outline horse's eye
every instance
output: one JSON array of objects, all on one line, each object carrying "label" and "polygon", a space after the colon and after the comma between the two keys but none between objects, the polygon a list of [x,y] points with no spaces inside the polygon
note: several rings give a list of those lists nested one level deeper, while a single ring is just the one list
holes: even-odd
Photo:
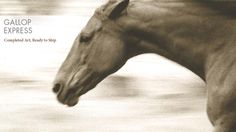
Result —
[{"label": "horse's eye", "polygon": [[90,41],[91,37],[90,36],[82,35],[81,34],[80,39],[81,44],[82,42],[86,42]]}]

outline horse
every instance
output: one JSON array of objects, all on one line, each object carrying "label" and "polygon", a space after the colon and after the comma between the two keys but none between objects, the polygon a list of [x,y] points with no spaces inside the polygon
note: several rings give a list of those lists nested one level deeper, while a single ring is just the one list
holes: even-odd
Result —
[{"label": "horse", "polygon": [[71,107],[77,104],[80,96],[92,89],[100,82],[108,76],[115,72],[125,64],[127,60],[135,56],[146,53],[155,53],[180,64],[190,70],[201,78],[205,82],[207,90],[207,113],[210,121],[214,127],[214,132],[236,132],[236,49],[236,5],[233,1],[201,0],[144,0],[136,0],[132,1],[126,0],[111,0],[97,9],[84,28],[74,41],[73,45],[67,57],[61,66],[56,76],[53,86],[53,90],[57,95],[59,102]]}]

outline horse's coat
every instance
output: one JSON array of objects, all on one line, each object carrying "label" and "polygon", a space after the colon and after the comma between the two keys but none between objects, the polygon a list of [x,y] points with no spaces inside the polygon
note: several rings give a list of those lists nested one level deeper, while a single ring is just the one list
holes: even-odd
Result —
[{"label": "horse's coat", "polygon": [[167,0],[143,1],[139,0],[130,2],[127,0],[118,1],[112,0],[103,6],[97,9],[94,15],[76,39],[72,48],[67,58],[61,67],[55,80],[54,92],[58,93],[58,100],[64,104],[69,106],[73,106],[78,102],[78,97],[95,87],[97,84],[107,76],[113,73],[123,66],[128,59],[139,54],[146,53],[156,53],[176,62],[189,69],[202,78],[206,83],[208,94],[208,108],[207,110],[209,118],[215,128],[214,132],[235,132],[236,130],[236,42],[236,7],[236,3],[232,1],[230,2],[199,0],[200,1],[188,0]]}]

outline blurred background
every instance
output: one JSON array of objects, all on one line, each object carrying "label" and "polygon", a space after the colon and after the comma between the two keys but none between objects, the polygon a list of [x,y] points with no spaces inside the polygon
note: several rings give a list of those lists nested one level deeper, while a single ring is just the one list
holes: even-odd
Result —
[{"label": "blurred background", "polygon": [[[81,98],[79,104],[72,108],[67,107],[62,105],[57,102],[56,97],[51,90],[52,82],[58,69],[68,53],[76,36],[85,25],[97,7],[107,0],[68,0],[64,1],[60,0],[0,0],[0,26],[3,27],[3,20],[6,19],[28,18],[32,19],[33,34],[25,36],[17,35],[5,35],[1,30],[0,37],[0,123],[0,131],[7,132],[74,132],[80,131],[83,132],[209,132],[212,128],[207,118],[206,112],[206,91],[204,82],[198,77],[188,70],[162,57],[152,54],[141,55],[129,60],[125,66],[116,73],[108,77],[95,88]],[[11,37],[55,38],[57,43],[45,43],[41,44],[37,43],[5,43],[2,39]]]}]

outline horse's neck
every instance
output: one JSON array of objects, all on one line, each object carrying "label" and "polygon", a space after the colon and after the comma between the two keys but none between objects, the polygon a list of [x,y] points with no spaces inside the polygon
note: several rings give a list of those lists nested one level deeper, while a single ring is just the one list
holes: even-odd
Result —
[{"label": "horse's neck", "polygon": [[205,63],[209,54],[211,53],[211,51],[222,45],[227,43],[227,37],[232,37],[233,31],[236,31],[231,28],[234,20],[227,20],[213,11],[205,7],[201,7],[201,4],[195,2],[191,3],[177,2],[170,3],[166,2],[160,2],[155,4],[151,3],[143,6],[138,3],[134,3],[128,10],[128,16],[124,19],[127,26],[126,27],[128,34],[136,38],[136,43],[140,49],[144,52],[153,52],[159,54],[168,58],[184,66],[192,71],[198,75],[205,80]]}]

